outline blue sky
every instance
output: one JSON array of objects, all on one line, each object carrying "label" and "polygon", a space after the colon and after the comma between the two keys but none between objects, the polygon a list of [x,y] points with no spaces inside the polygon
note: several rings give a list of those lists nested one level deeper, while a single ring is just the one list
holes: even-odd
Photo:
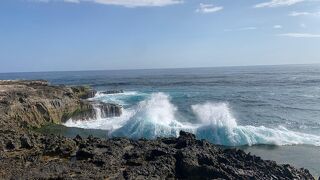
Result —
[{"label": "blue sky", "polygon": [[85,70],[112,69],[169,68],[253,65],[286,64],[320,63],[320,0],[0,0],[0,72]]}]

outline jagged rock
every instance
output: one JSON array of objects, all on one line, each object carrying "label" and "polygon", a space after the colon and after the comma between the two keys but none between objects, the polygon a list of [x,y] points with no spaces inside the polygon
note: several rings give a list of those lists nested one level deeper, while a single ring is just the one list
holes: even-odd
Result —
[{"label": "jagged rock", "polygon": [[29,149],[33,147],[32,143],[30,139],[27,135],[24,135],[20,137],[21,144],[21,148],[25,148]]},{"label": "jagged rock", "polygon": [[124,91],[122,90],[109,90],[100,92],[102,94],[113,94],[124,93]]},{"label": "jagged rock", "polygon": [[44,137],[44,138],[41,142],[44,146],[43,150],[43,154],[52,156],[57,155],[61,157],[69,157],[75,154],[77,148],[76,143],[74,140],[62,137],[56,136],[46,136],[48,137]]},{"label": "jagged rock", "polygon": [[0,85],[17,85],[34,86],[48,86],[49,84],[49,82],[45,80],[31,80],[33,81],[27,80],[0,80]]},{"label": "jagged rock", "polygon": [[183,131],[180,131],[179,136],[180,139],[186,139],[195,140],[196,138],[194,134]]},{"label": "jagged rock", "polygon": [[196,139],[195,135],[193,134],[182,131],[178,134],[180,135],[176,144],[176,148],[179,149],[187,147],[188,145],[194,143],[194,142]]},{"label": "jagged rock", "polygon": [[77,120],[87,120],[96,119],[96,111],[93,106],[92,104],[88,104],[88,107],[84,109],[79,110],[74,112],[69,116],[66,119],[66,120],[70,119]]},{"label": "jagged rock", "polygon": [[9,140],[6,144],[6,149],[11,150],[15,149],[16,147],[15,143],[13,141]]},{"label": "jagged rock", "polygon": [[97,92],[97,91],[90,88],[91,87],[82,86],[78,86],[76,87],[72,87],[73,92],[77,94],[77,96],[81,98],[82,99],[86,99],[93,98]]},{"label": "jagged rock", "polygon": [[94,154],[93,150],[88,149],[84,148],[79,150],[78,150],[76,154],[77,159],[80,160],[84,160],[88,159],[93,158],[95,154]]}]

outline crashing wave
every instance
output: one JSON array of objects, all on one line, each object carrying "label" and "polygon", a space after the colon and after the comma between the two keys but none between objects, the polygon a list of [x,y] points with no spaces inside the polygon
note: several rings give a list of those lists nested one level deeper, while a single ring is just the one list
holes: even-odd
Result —
[{"label": "crashing wave", "polygon": [[131,118],[124,126],[117,130],[112,133],[113,136],[123,136],[133,138],[140,138],[142,137],[147,138],[151,138],[173,136],[178,136],[179,132],[183,130],[191,132],[194,132],[194,126],[182,123],[177,120],[175,114],[177,113],[177,109],[170,101],[170,97],[163,93],[154,93],[146,100],[140,102],[136,108],[136,113]]},{"label": "crashing wave", "polygon": [[[67,126],[85,128],[109,130],[112,136],[123,136],[133,138],[150,138],[174,136],[178,136],[180,130],[187,131],[196,134],[198,139],[205,139],[215,144],[230,146],[252,145],[259,144],[282,145],[293,145],[300,144],[320,146],[320,136],[291,131],[283,127],[274,128],[270,128],[262,126],[257,127],[253,126],[242,126],[237,124],[236,120],[233,116],[227,103],[213,103],[209,102],[202,104],[197,104],[192,106],[192,110],[197,118],[198,123],[194,124],[182,122],[177,118],[178,110],[171,102],[169,95],[162,93],[153,93],[135,106],[129,109],[124,109],[122,116],[116,118],[98,119],[90,121],[68,121],[65,125]],[[138,94],[131,94],[130,96],[135,96]],[[118,96],[120,100],[124,96]]]},{"label": "crashing wave", "polygon": [[89,100],[96,100],[101,101],[107,103],[114,103],[124,105],[129,105],[125,102],[130,101],[138,101],[143,99],[146,95],[147,94],[137,92],[135,91],[124,91],[126,92],[111,94],[106,94],[101,92],[97,92],[95,96]]},{"label": "crashing wave", "polygon": [[206,103],[192,106],[193,111],[201,122],[202,126],[198,128],[196,133],[197,137],[202,139],[206,139],[216,144],[230,146],[253,145],[258,144],[281,145],[295,145],[300,144],[320,146],[320,137],[318,136],[307,134],[291,131],[283,127],[273,128],[269,128],[262,126],[257,127],[253,126],[242,126],[237,124],[236,119],[232,115],[231,111],[226,103]]}]

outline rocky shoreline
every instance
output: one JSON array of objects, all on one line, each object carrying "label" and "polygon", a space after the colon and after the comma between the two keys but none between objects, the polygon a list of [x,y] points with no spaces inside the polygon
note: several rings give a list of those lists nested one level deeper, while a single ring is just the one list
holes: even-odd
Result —
[{"label": "rocky shoreline", "polygon": [[89,87],[77,87],[51,86],[47,81],[0,81],[0,179],[314,179],[307,169],[297,169],[289,165],[279,165],[272,161],[266,161],[237,149],[228,149],[224,150],[204,140],[197,140],[193,134],[180,132],[180,138],[160,138],[153,140],[132,140],[124,138],[103,139],[91,137],[82,137],[78,136],[72,139],[60,136],[40,134],[33,130],[50,123],[60,124],[71,118],[80,119],[90,119],[96,116],[96,108],[105,113],[105,117],[121,115],[121,106],[101,103],[97,105],[85,99],[93,97],[96,92]]}]

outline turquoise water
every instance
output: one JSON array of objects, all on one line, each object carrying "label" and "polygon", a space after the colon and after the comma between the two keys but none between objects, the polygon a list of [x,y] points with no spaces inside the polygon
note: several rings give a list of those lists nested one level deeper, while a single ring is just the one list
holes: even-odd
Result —
[{"label": "turquoise water", "polygon": [[[195,133],[199,139],[206,139],[216,144],[227,146],[246,146],[248,151],[258,154],[262,152],[270,152],[267,157],[262,155],[263,158],[293,163],[299,167],[307,167],[312,170],[314,174],[319,174],[320,163],[306,160],[301,155],[305,151],[307,156],[311,154],[315,157],[320,157],[320,65],[291,65],[289,66],[268,66],[178,69],[103,71],[71,72],[31,73],[22,73],[0,74],[0,79],[46,79],[55,84],[81,85],[86,84],[90,85],[99,91],[111,89],[123,89],[125,93],[114,95],[105,95],[99,94],[93,99],[108,102],[112,102],[124,105],[124,112],[121,117],[104,119],[100,118],[88,121],[69,120],[65,125],[71,127],[105,130],[107,136],[124,136],[134,138],[154,138],[160,136],[176,136],[180,130],[184,130]],[[266,146],[262,146],[263,151],[257,148],[261,144],[279,147],[277,151]],[[303,152],[284,156],[285,152],[291,153],[296,151]]]}]

